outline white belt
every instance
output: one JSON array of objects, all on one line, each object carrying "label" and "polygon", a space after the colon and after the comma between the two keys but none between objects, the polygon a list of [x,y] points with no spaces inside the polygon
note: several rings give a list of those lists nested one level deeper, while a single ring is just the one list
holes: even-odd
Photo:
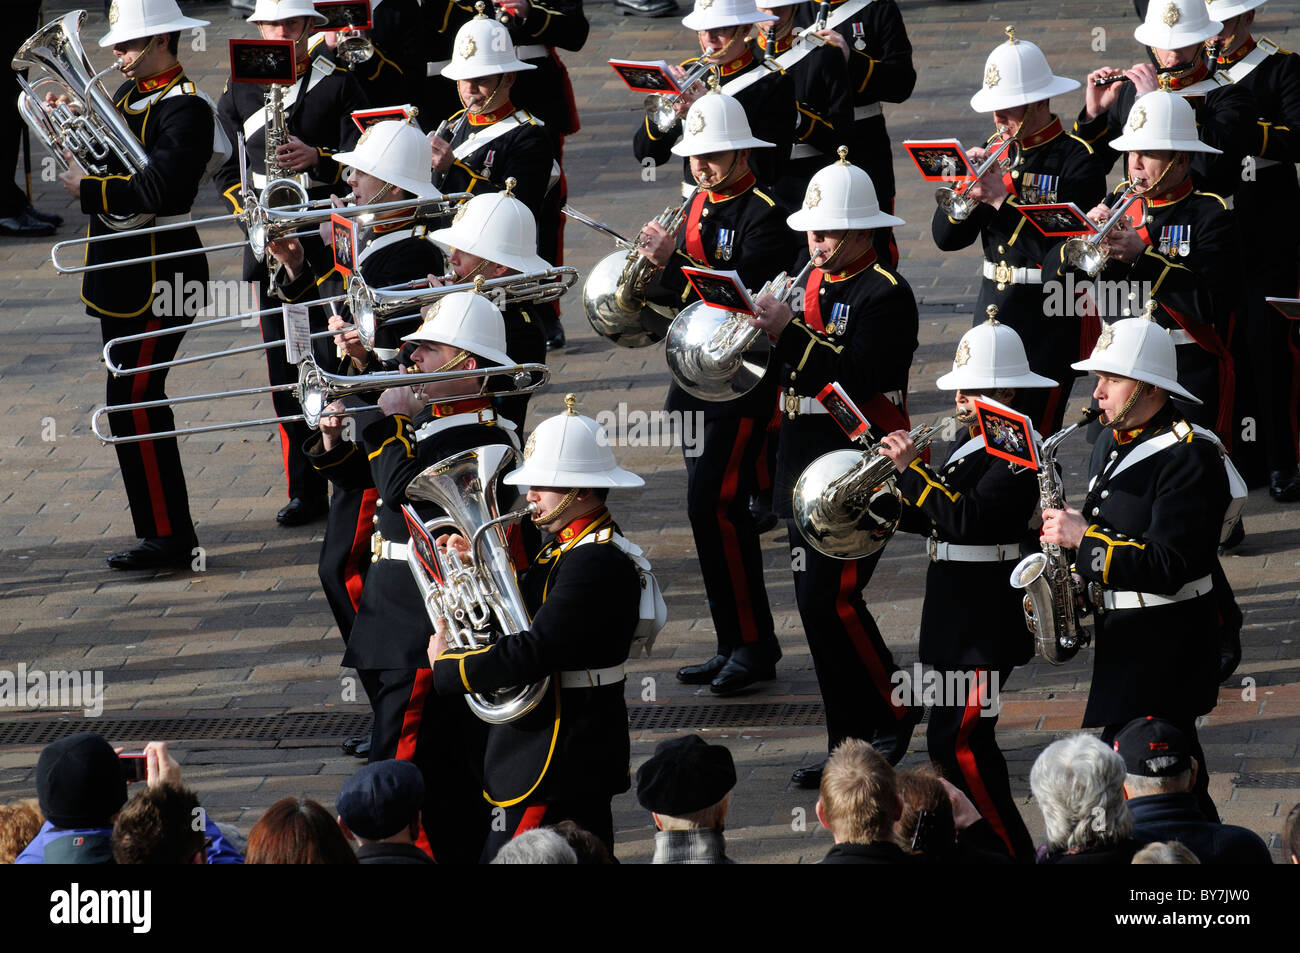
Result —
[{"label": "white belt", "polygon": [[1105,590],[1102,595],[1103,608],[1108,610],[1121,609],[1130,609],[1166,605],[1189,600],[1209,593],[1212,589],[1213,585],[1211,576],[1207,575],[1186,585],[1175,593],[1169,596],[1133,591],[1117,591]]},{"label": "white belt", "polygon": [[932,537],[927,540],[930,561],[983,562],[1000,562],[1019,560],[1019,543],[1012,543],[981,545],[964,545],[941,541]]},{"label": "white belt", "polygon": [[520,60],[526,61],[526,60],[543,58],[549,56],[549,50],[547,46],[535,44],[519,46],[515,48],[516,57]]},{"label": "white belt", "polygon": [[1192,335],[1181,327],[1167,331],[1170,337],[1176,345],[1195,344],[1196,342]]},{"label": "white belt", "polygon": [[853,117],[855,121],[882,115],[882,108],[881,103],[877,102],[869,104],[855,107],[853,113]]},{"label": "white belt", "polygon": [[154,225],[166,225],[183,222],[191,220],[191,213],[188,212],[180,215],[170,216],[157,216],[154,220]]},{"label": "white belt", "polygon": [[1041,268],[1014,267],[1003,264],[995,264],[986,260],[983,263],[983,277],[1004,284],[1020,285],[1031,284],[1041,285],[1043,281]]},{"label": "white belt", "polygon": [[617,665],[598,669],[588,669],[572,671],[564,671],[559,673],[560,687],[565,688],[587,688],[613,684],[623,681],[625,677],[625,666],[621,663]]},{"label": "white belt", "polygon": [[[391,559],[405,561],[409,550],[409,543],[397,543],[380,539],[377,534],[372,540],[372,561],[376,562],[381,559]],[[373,544],[378,539],[378,545]]]},{"label": "white belt", "polygon": [[813,145],[806,143],[797,143],[792,146],[790,156],[791,159],[798,159],[816,157],[824,154]]},{"label": "white belt", "polygon": [[451,60],[444,60],[440,61],[426,62],[426,76],[436,76],[441,75],[441,70],[446,66],[450,64]]}]

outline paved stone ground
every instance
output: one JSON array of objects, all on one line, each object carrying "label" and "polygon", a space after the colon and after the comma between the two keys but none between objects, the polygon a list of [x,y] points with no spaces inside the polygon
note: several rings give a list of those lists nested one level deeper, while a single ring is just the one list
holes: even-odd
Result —
[{"label": "paved stone ground", "polygon": [[[103,395],[97,328],[78,305],[75,279],[54,274],[46,242],[0,241],[0,298],[9,346],[0,360],[0,614],[0,668],[101,670],[106,683],[105,722],[85,721],[113,737],[111,719],[365,711],[348,693],[347,672],[339,669],[340,643],[314,573],[322,527],[282,530],[272,520],[284,500],[276,435],[264,428],[189,437],[182,448],[206,567],[202,572],[127,577],[104,569],[104,557],[134,538],[113,454],[91,435],[87,419]],[[1276,846],[1276,833],[1296,794],[1300,680],[1295,621],[1300,509],[1279,506],[1256,490],[1247,510],[1248,541],[1225,565],[1246,615],[1240,684],[1224,688],[1201,733],[1223,819],[1251,827]],[[903,0],[921,78],[910,102],[886,108],[893,139],[983,135],[987,121],[966,109],[986,55],[1009,21],[1045,49],[1058,73],[1079,77],[1097,65],[1134,62],[1142,53],[1131,37],[1135,17],[1125,4],[1042,2],[957,3]],[[566,160],[573,204],[629,233],[674,199],[673,175],[645,183],[628,145],[640,106],[603,62],[608,56],[673,59],[694,47],[676,20],[627,20],[605,2],[589,4],[592,36],[584,52],[568,56],[585,127],[567,143]],[[620,451],[623,462],[647,477],[645,489],[620,493],[613,503],[627,534],[647,550],[666,589],[671,616],[652,657],[630,663],[629,701],[663,706],[710,702],[674,682],[676,667],[711,655],[713,637],[682,506],[685,480],[679,451],[643,446]],[[813,818],[814,794],[790,788],[790,770],[822,756],[821,728],[778,727],[706,731],[734,751],[740,775],[729,823],[730,851],[745,861],[806,862],[820,858],[831,842]],[[187,774],[216,818],[248,828],[267,806],[285,795],[307,794],[328,804],[357,762],[339,755],[335,740],[192,741],[177,745]],[[898,149],[901,270],[916,290],[923,314],[910,403],[920,419],[944,407],[932,386],[969,318],[976,282],[976,254],[938,255],[927,233],[933,199]],[[570,347],[552,357],[553,384],[534,401],[534,421],[560,410],[566,390],[582,394],[584,411],[659,408],[667,378],[660,350],[615,349],[587,329],[574,293],[567,304]],[[1042,823],[1027,789],[1028,768],[1044,744],[1078,727],[1088,686],[1090,652],[1057,669],[1037,661],[1015,673],[1004,696],[1000,735],[1022,812],[1037,837]],[[914,663],[925,559],[916,540],[891,542],[866,594],[889,644],[905,667]],[[766,545],[767,582],[785,654],[777,679],[747,702],[816,702],[816,683],[794,606],[784,540],[774,533]],[[209,94],[221,89],[227,37],[247,34],[222,3],[188,5],[212,22],[205,49],[182,57]],[[172,373],[171,393],[201,393],[265,383],[261,362],[240,358],[198,364]],[[650,857],[653,829],[629,793],[615,800],[620,857],[634,862]],[[0,747],[0,799],[31,795],[37,745]],[[598,235],[575,225],[568,230],[568,262],[585,270],[611,249]],[[201,353],[254,340],[256,332],[243,327],[189,334],[182,353]],[[36,179],[36,204],[69,217],[60,239],[80,233],[80,215],[56,184]],[[189,418],[196,422],[271,415],[270,400],[226,401]],[[1063,457],[1073,499],[1082,486],[1084,443],[1077,441]],[[1260,30],[1291,47],[1286,11],[1263,9]],[[236,256],[212,255],[213,279],[238,278]],[[666,733],[644,732],[633,736],[634,767]],[[81,718],[80,713],[8,709],[0,724],[36,715]],[[906,764],[925,760],[923,731],[918,730]],[[213,191],[204,190],[196,214],[219,212]],[[1109,53],[1094,51],[1095,28],[1108,30]],[[84,34],[93,40],[105,30],[97,10]],[[1082,100],[1076,93],[1056,105],[1068,117]],[[72,5],[49,3],[51,17]]]}]

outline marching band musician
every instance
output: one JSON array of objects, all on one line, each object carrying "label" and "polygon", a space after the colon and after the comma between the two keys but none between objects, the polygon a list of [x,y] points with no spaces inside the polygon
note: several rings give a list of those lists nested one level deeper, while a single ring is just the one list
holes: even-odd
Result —
[{"label": "marching band musician", "polygon": [[[753,0],[696,0],[692,12],[680,21],[688,29],[696,32],[702,56],[684,61],[674,73],[679,80],[703,62],[712,64],[709,74],[678,95],[674,109],[676,118],[668,130],[661,130],[648,113],[633,136],[633,152],[638,161],[652,160],[657,167],[669,160],[674,142],[683,132],[682,119],[693,104],[705,91],[707,76],[714,76],[723,93],[734,97],[742,106],[753,135],[772,146],[752,155],[751,166],[764,185],[780,181],[788,164],[797,116],[792,79],[781,73],[772,74],[760,63],[758,45],[748,37],[750,25],[775,18],[758,11]],[[683,197],[694,187],[688,162],[683,165]]]},{"label": "marching band musician", "polygon": [[[918,342],[918,313],[912,290],[902,278],[877,260],[872,229],[906,223],[880,209],[868,174],[849,163],[842,147],[840,161],[820,171],[810,182],[801,209],[786,219],[790,229],[806,231],[809,254],[817,264],[804,286],[800,317],[770,296],[760,297],[752,324],[776,336],[773,360],[784,388],[774,507],[787,520],[797,602],[825,706],[829,752],[848,736],[866,740],[893,764],[904,756],[920,711],[892,700],[896,665],[861,595],[880,557],[881,549],[858,559],[834,560],[805,543],[793,519],[793,489],[802,471],[821,454],[853,445],[815,396],[829,383],[838,381],[867,416],[875,439],[908,426],[906,396],[909,366]],[[818,788],[823,765],[798,769],[791,780],[801,788]]]},{"label": "marching band musician", "polygon": [[1079,88],[1078,81],[1054,75],[1038,45],[1016,38],[1014,27],[1007,27],[1008,40],[995,48],[987,59],[981,88],[971,99],[971,109],[992,114],[999,133],[984,147],[970,150],[970,159],[977,168],[996,147],[1010,138],[1019,144],[1021,158],[1016,168],[1004,171],[997,163],[963,194],[980,204],[964,219],[954,218],[941,207],[935,210],[931,232],[940,251],[955,251],[980,241],[984,250],[983,276],[974,312],[978,323],[991,304],[997,306],[999,319],[1016,331],[1025,347],[1031,367],[1039,367],[1060,384],[1051,389],[1021,394],[1024,411],[1043,433],[1060,429],[1074,375],[1068,366],[1082,355],[1084,324],[1073,305],[1060,315],[1047,306],[1053,289],[1044,286],[1042,262],[1049,245],[1019,211],[1019,206],[1071,202],[1088,209],[1105,193],[1104,169],[1091,146],[1063,130],[1060,119],[1050,111],[1050,98]]},{"label": "marching band musician", "polygon": [[[459,699],[440,704],[431,695],[432,681],[426,655],[430,623],[405,555],[409,537],[401,505],[411,502],[425,519],[436,513],[436,506],[406,497],[406,486],[425,469],[457,453],[488,444],[519,446],[512,425],[499,419],[486,396],[465,396],[483,388],[485,377],[390,388],[378,398],[384,417],[361,428],[356,443],[343,439],[343,417],[330,415],[321,418],[321,442],[312,460],[333,478],[361,485],[368,475],[379,494],[374,517],[373,557],[342,664],[356,669],[375,713],[369,756],[371,762],[397,757],[414,761],[425,774],[424,845],[439,862],[476,862],[488,820],[472,768],[481,757],[481,725]],[[412,359],[421,372],[486,369],[512,363],[504,351],[504,325],[499,312],[484,296],[460,292],[448,295],[426,308],[424,324],[402,340],[417,344]]]},{"label": "marching band musician", "polygon": [[900,474],[896,483],[904,502],[899,529],[929,537],[929,561],[920,629],[920,661],[944,675],[944,685],[961,684],[947,673],[972,673],[967,698],[932,705],[926,733],[929,757],[943,767],[944,775],[965,792],[1017,860],[1032,864],[1035,846],[1012,797],[1006,763],[995,738],[999,696],[1014,668],[1028,662],[1034,654],[1033,640],[1025,625],[1021,596],[1007,582],[1025,543],[1032,541],[1028,526],[1040,500],[1036,473],[988,453],[974,409],[973,399],[983,396],[1016,408],[1025,388],[1052,388],[1056,382],[1032,372],[1015,329],[992,318],[966,332],[958,345],[951,370],[936,381],[941,390],[955,391],[956,421],[965,428],[943,465],[932,467],[921,459],[908,432],[899,429],[883,438],[880,453],[893,461]]},{"label": "marching band musician", "polygon": [[[703,437],[697,454],[685,446],[688,513],[717,639],[717,654],[707,662],[679,669],[677,679],[689,684],[709,684],[714,694],[728,695],[775,676],[774,665],[781,658],[764,582],[759,532],[750,509],[750,498],[759,491],[759,469],[765,465],[766,430],[775,401],[776,379],[771,370],[750,393],[722,402],[705,401],[689,394],[673,381],[666,399],[667,410],[703,415]],[[642,255],[662,268],[646,294],[678,308],[697,298],[682,269],[682,265],[737,271],[746,287],[755,288],[785,268],[791,258],[788,232],[782,227],[780,209],[759,187],[749,164],[751,150],[771,144],[754,137],[738,99],[713,90],[690,106],[682,139],[671,150],[684,158],[699,187],[689,204],[685,224],[676,239],[653,221],[641,231]]]},{"label": "marching band musician", "polygon": [[[484,764],[484,798],[504,812],[505,825],[494,823],[482,856],[488,862],[504,843],[526,830],[570,819],[600,839],[613,855],[614,837],[611,799],[629,788],[630,746],[624,693],[626,660],[638,627],[642,594],[640,569],[649,569],[638,548],[624,539],[605,503],[609,489],[643,487],[643,479],[619,466],[599,423],[575,412],[576,397],[566,397],[567,412],[544,420],[529,438],[522,465],[504,478],[506,484],[528,487],[527,500],[537,506],[531,520],[552,537],[520,577],[520,586],[533,620],[528,629],[476,650],[448,650],[446,620],[440,620],[428,647],[435,692],[458,702],[462,694],[533,683],[552,676],[546,695],[534,710],[513,721],[489,727]],[[448,543],[463,552],[469,548],[463,537],[451,537]]]},{"label": "marching band musician", "polygon": [[[183,16],[174,0],[115,0],[109,14],[110,28],[98,45],[112,48],[128,81],[112,95],[119,121],[142,145],[150,161],[146,170],[130,175],[84,176],[75,164],[58,178],[90,217],[90,236],[120,234],[103,223],[100,215],[155,214],[154,225],[186,219],[215,149],[213,107],[188,78],[177,57],[179,32],[209,22]],[[86,273],[80,293],[89,315],[99,318],[103,340],[190,324],[202,303],[187,291],[196,282],[206,290],[209,271],[197,231],[191,227],[87,245],[87,265],[197,248],[197,254],[171,259],[160,269],[149,261]],[[108,557],[113,569],[151,570],[186,566],[193,560],[196,540],[176,438],[115,445],[139,545]],[[107,402],[110,406],[165,397],[166,368],[136,375],[107,378]],[[171,361],[183,335],[176,334],[116,346],[110,356],[121,367],[134,367]],[[109,416],[116,436],[174,430],[175,424],[169,407]],[[171,284],[170,292],[157,294],[158,284]]]},{"label": "marching band musician", "polygon": [[372,27],[366,33],[373,47],[373,52],[370,58],[350,67],[336,52],[341,30],[325,31],[311,41],[312,47],[322,41],[330,51],[329,55],[342,66],[350,69],[358,79],[368,101],[375,106],[417,102],[412,90],[423,83],[425,65],[423,52],[419,44],[419,24],[420,10],[418,0],[370,0]]},{"label": "marching band musician", "polygon": [[[816,32],[840,50],[847,62],[852,100],[853,120],[851,131],[839,138],[873,181],[882,211],[893,214],[895,198],[895,183],[892,145],[883,115],[882,102],[901,103],[909,100],[918,78],[912,60],[912,47],[896,0],[830,0],[825,5],[830,15],[836,15],[851,5],[859,8],[834,27]],[[899,255],[892,228],[881,228],[876,232],[875,241],[878,258],[892,268],[897,266]],[[799,24],[814,22],[823,5],[808,3]]]},{"label": "marching band musician", "polygon": [[1263,0],[1216,0],[1211,9],[1224,26],[1213,41],[1222,50],[1218,60],[1220,72],[1252,93],[1257,107],[1259,145],[1249,152],[1252,175],[1244,175],[1238,186],[1234,207],[1245,246],[1245,274],[1250,293],[1246,299],[1245,342],[1251,364],[1271,494],[1279,503],[1300,501],[1300,477],[1297,473],[1298,439],[1300,432],[1300,343],[1296,323],[1285,318],[1263,300],[1264,296],[1295,297],[1300,284],[1300,242],[1293,230],[1273,227],[1277,220],[1296,221],[1300,216],[1300,185],[1294,164],[1300,160],[1300,57],[1263,38],[1257,41],[1249,29]]},{"label": "marching band musician", "polygon": [[1108,745],[1129,720],[1147,715],[1163,717],[1183,731],[1202,770],[1194,791],[1207,818],[1219,820],[1208,790],[1207,764],[1196,733],[1196,718],[1215,708],[1218,687],[1220,598],[1231,600],[1230,592],[1220,593],[1217,548],[1229,500],[1229,486],[1218,443],[1195,432],[1171,397],[1194,403],[1198,399],[1178,381],[1174,341],[1162,327],[1141,317],[1106,325],[1090,357],[1074,366],[1097,375],[1094,395],[1104,415],[1105,431],[1092,450],[1088,493],[1081,508],[1044,509],[1042,539],[1076,551],[1075,571],[1086,583],[1096,613],[1093,673],[1083,726],[1104,728],[1101,737]]},{"label": "marching band musician", "polygon": [[[1197,157],[1191,172],[1198,188],[1231,197],[1240,185],[1242,164],[1247,144],[1257,140],[1255,103],[1246,88],[1209,78],[1210,68],[1203,44],[1221,29],[1222,24],[1209,18],[1204,0],[1151,0],[1143,22],[1134,31],[1134,39],[1147,47],[1160,68],[1144,62],[1122,72],[1104,67],[1089,74],[1084,85],[1086,102],[1075,122],[1074,132],[1095,148],[1104,161],[1108,158],[1101,147],[1120,134],[1137,98],[1161,87],[1161,77],[1168,76],[1169,88],[1188,98],[1196,113],[1197,132],[1202,141],[1218,150]],[[1105,163],[1107,172],[1114,160]],[[1121,74],[1128,82],[1116,80]]]},{"label": "marching band musician", "polygon": [[[1230,448],[1235,374],[1230,347],[1241,290],[1240,237],[1236,223],[1221,196],[1195,190],[1192,173],[1195,155],[1218,151],[1198,138],[1194,112],[1185,98],[1173,92],[1157,91],[1142,96],[1133,106],[1123,135],[1109,142],[1112,150],[1126,153],[1130,179],[1087,214],[1100,225],[1117,205],[1123,186],[1134,185],[1142,196],[1101,242],[1108,261],[1100,276],[1105,281],[1124,281],[1129,288],[1151,288],[1149,301],[1157,301],[1156,321],[1168,330],[1177,349],[1178,377],[1201,398],[1192,406],[1180,406],[1181,414],[1214,430]],[[1046,257],[1052,273],[1063,276],[1069,269],[1062,243]],[[1135,298],[1131,310],[1136,313],[1142,304]]]},{"label": "marching band musician", "polygon": [[[308,0],[259,0],[248,22],[255,24],[263,39],[293,39],[299,78],[295,86],[285,88],[284,107],[287,140],[278,147],[276,161],[296,175],[307,176],[309,198],[318,199],[340,191],[342,170],[333,153],[354,145],[359,134],[350,114],[368,105],[357,79],[330,59],[323,44],[308,53],[311,25],[326,21]],[[253,189],[260,190],[267,184],[265,137],[268,117],[263,88],[256,84],[228,82],[219,102],[217,113],[231,142],[244,135]],[[280,525],[290,527],[309,523],[327,511],[326,484],[309,463],[300,449],[311,433],[304,423],[290,422],[279,425],[290,501],[275,516]],[[236,212],[242,209],[239,159],[233,155],[215,175],[218,189]],[[258,282],[260,307],[269,307],[271,297],[267,266],[248,249],[244,254],[243,280]],[[297,373],[281,347],[266,350],[269,380],[273,384],[296,382]],[[275,341],[283,338],[283,321],[278,313],[261,317],[262,340]],[[292,416],[300,411],[297,400],[285,391],[272,395],[277,416]],[[324,256],[324,248],[310,239],[306,244],[308,256]]]}]

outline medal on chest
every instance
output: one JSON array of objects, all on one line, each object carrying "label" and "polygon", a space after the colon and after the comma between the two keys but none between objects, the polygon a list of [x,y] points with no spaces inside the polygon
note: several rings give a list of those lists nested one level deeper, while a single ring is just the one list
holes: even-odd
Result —
[{"label": "medal on chest", "polygon": [[832,307],[830,319],[826,324],[826,333],[836,335],[842,335],[846,331],[849,317],[850,307],[847,303],[835,303]]},{"label": "medal on chest", "polygon": [[1176,226],[1163,226],[1159,242],[1159,253],[1174,257],[1186,257],[1190,252],[1191,225],[1178,225]]},{"label": "medal on chest", "polygon": [[1059,176],[1035,173],[1026,173],[1021,176],[1019,191],[1024,204],[1055,204],[1058,200]]},{"label": "medal on chest", "polygon": [[491,170],[493,166],[495,158],[495,149],[489,149],[484,159],[483,176],[490,179]]},{"label": "medal on chest", "polygon": [[731,260],[734,251],[735,229],[719,228],[718,231],[715,249],[715,256],[718,260],[726,262]]},{"label": "medal on chest", "polygon": [[855,49],[861,51],[866,47],[864,36],[865,34],[863,22],[856,22],[852,24],[852,30],[854,38],[853,45]]}]

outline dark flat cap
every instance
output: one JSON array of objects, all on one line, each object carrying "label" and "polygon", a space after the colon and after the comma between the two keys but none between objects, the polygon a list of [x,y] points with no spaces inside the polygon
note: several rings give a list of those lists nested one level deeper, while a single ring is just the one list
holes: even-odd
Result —
[{"label": "dark flat cap", "polygon": [[127,800],[127,787],[115,752],[107,740],[92,731],[69,736],[47,745],[39,756],[36,771],[36,787],[41,810],[55,827],[71,829],[110,827],[112,818]]},{"label": "dark flat cap", "polygon": [[395,834],[410,825],[423,804],[425,787],[420,770],[410,761],[394,759],[367,764],[344,783],[336,801],[337,813],[354,833],[367,840],[382,840]]},{"label": "dark flat cap", "polygon": [[1163,777],[1174,776],[1190,769],[1192,757],[1188,740],[1184,733],[1170,722],[1150,715],[1132,721],[1121,730],[1114,740],[1114,749],[1124,760],[1128,774],[1146,777]]},{"label": "dark flat cap", "polygon": [[651,758],[637,770],[637,800],[646,809],[659,814],[681,816],[701,810],[719,802],[736,784],[736,773],[732,755],[725,746],[705,743],[698,735],[688,735],[659,742]]}]

